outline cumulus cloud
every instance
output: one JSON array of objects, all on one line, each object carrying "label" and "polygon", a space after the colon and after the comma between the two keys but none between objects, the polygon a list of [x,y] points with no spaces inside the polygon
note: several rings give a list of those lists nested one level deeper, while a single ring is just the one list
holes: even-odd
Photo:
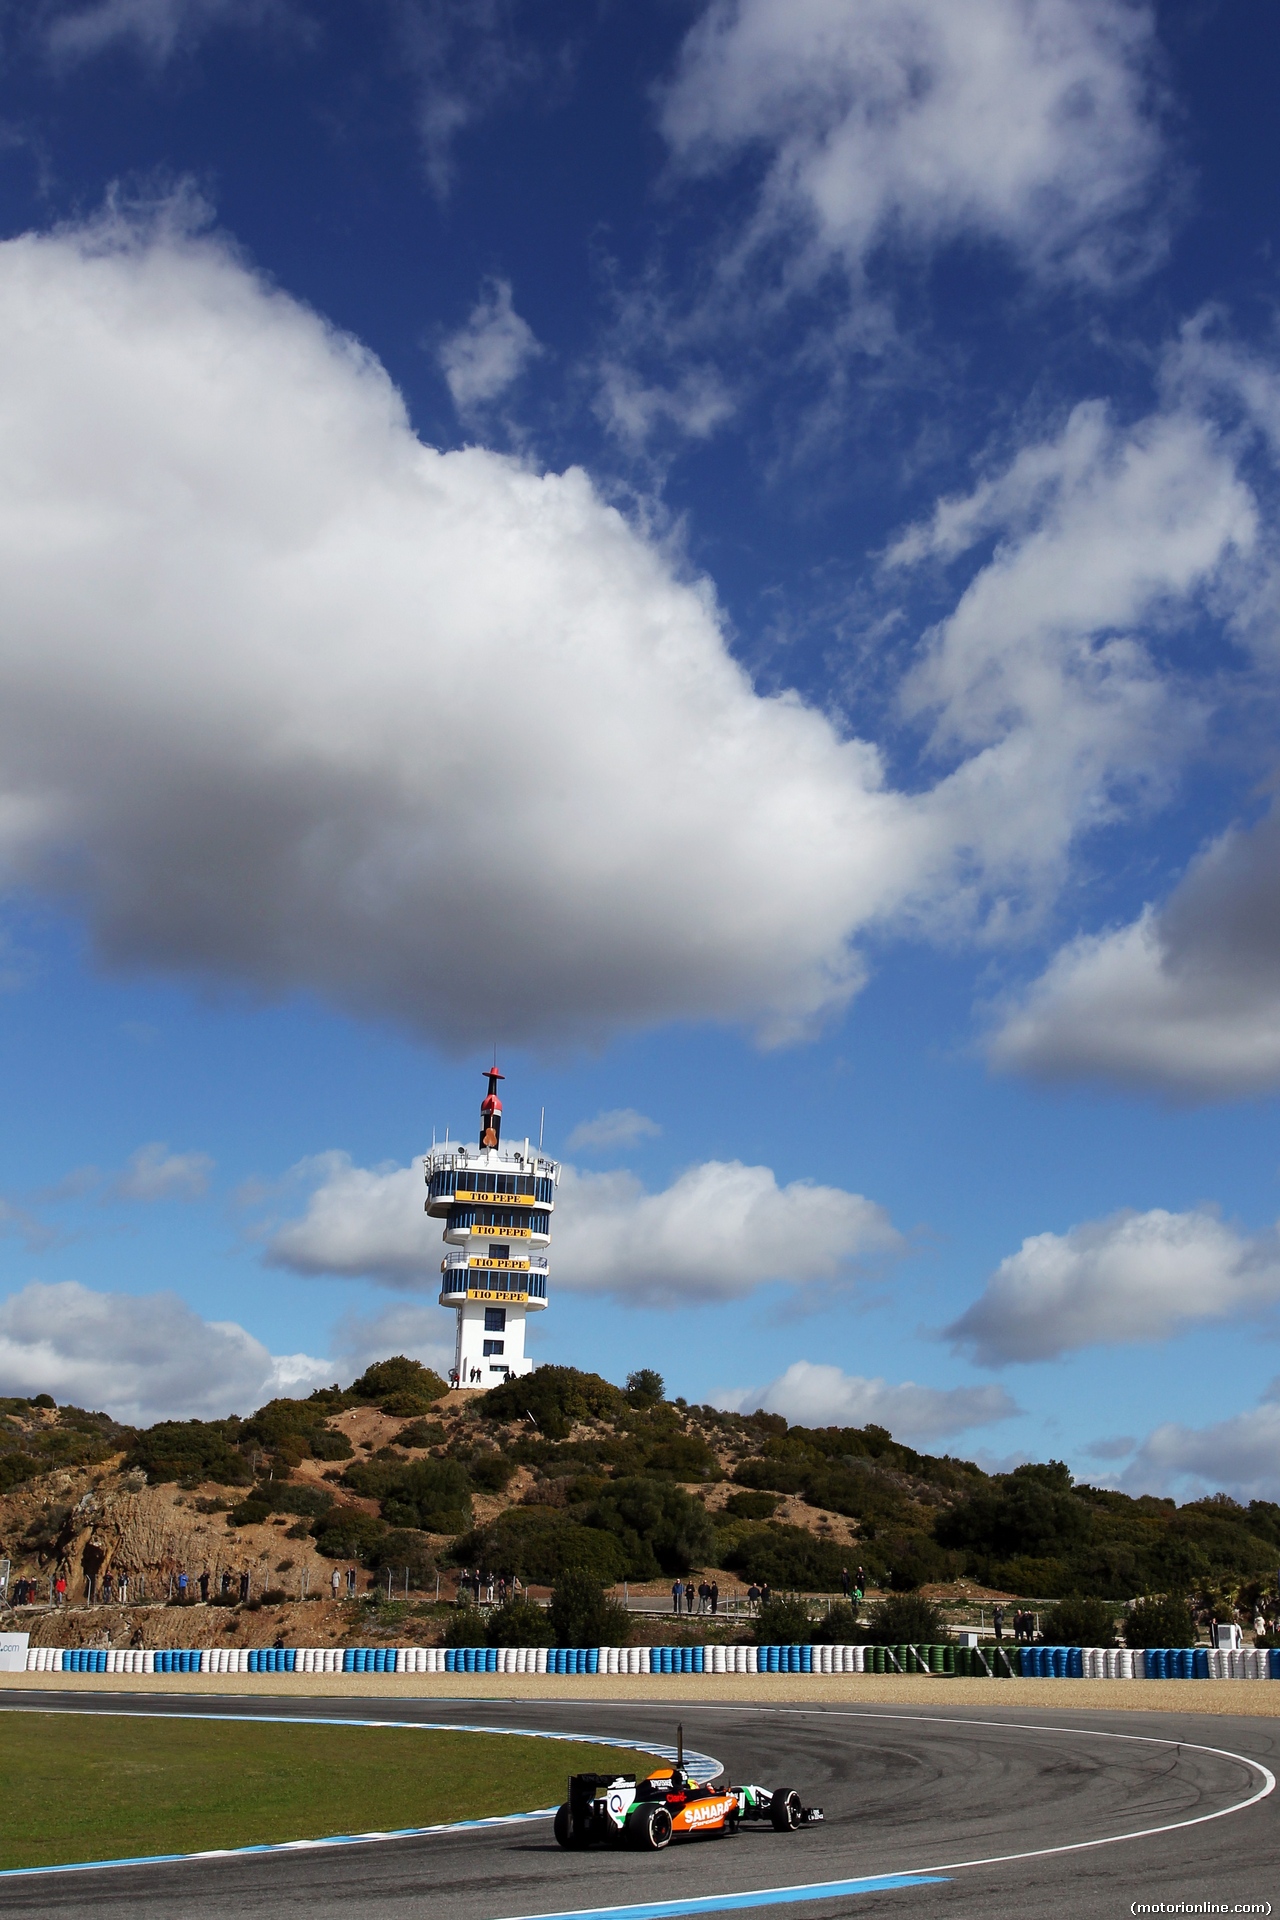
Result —
[{"label": "cumulus cloud", "polygon": [[893,1385],[885,1380],[846,1374],[836,1365],[797,1361],[763,1390],[737,1390],[715,1396],[712,1403],[730,1410],[762,1409],[783,1415],[790,1423],[812,1427],[881,1425],[899,1438],[922,1443],[1012,1417],[1021,1411],[1004,1389],[996,1386],[939,1389],[908,1382]]},{"label": "cumulus cloud", "polygon": [[1244,1502],[1254,1499],[1280,1501],[1280,1377],[1272,1381],[1256,1408],[1200,1428],[1170,1422],[1157,1427],[1144,1442],[1121,1480],[1127,1491],[1168,1493],[1185,1500],[1223,1491]]},{"label": "cumulus cloud", "polygon": [[495,400],[515,382],[529,363],[544,352],[527,322],[513,310],[511,283],[500,279],[490,281],[462,329],[445,339],[439,351],[440,363],[455,406],[462,415]]},{"label": "cumulus cloud", "polygon": [[454,1359],[453,1323],[445,1318],[436,1305],[422,1306],[403,1301],[389,1305],[375,1313],[351,1313],[341,1316],[334,1329],[331,1341],[340,1380],[356,1379],[370,1364],[396,1354],[403,1354],[435,1369],[445,1379]]},{"label": "cumulus cloud", "polygon": [[1198,858],[1163,909],[1149,907],[1129,926],[1075,939],[1055,956],[1044,973],[1004,1014],[988,1045],[993,1064],[1052,1080],[1095,1078],[1191,1101],[1262,1094],[1280,1082],[1280,818],[1274,810],[1253,829],[1230,828]]},{"label": "cumulus cloud", "polygon": [[694,173],[721,170],[749,155],[759,161],[763,179],[743,252],[775,244],[799,257],[794,269],[811,275],[834,261],[859,278],[873,252],[888,240],[915,250],[970,236],[1003,244],[1032,271],[1104,281],[1159,248],[1160,222],[1133,220],[1146,203],[1163,153],[1149,85],[1155,47],[1153,10],[1135,0],[795,0],[783,9],[770,0],[712,0],[687,38],[661,106],[661,125],[678,163]]},{"label": "cumulus cloud", "polygon": [[1164,1338],[1189,1324],[1266,1311],[1280,1301],[1280,1229],[1253,1238],[1242,1234],[1205,1207],[1180,1213],[1125,1211],[1057,1233],[1028,1236],[1018,1251],[1001,1262],[978,1300],[944,1332],[954,1346],[986,1365],[1047,1360],[1074,1349]]},{"label": "cumulus cloud", "polygon": [[205,1196],[215,1163],[206,1152],[172,1153],[165,1142],[154,1142],[138,1148],[111,1187],[112,1198],[149,1202],[173,1199],[195,1200]]},{"label": "cumulus cloud", "polygon": [[[907,530],[886,554],[886,570],[951,561],[994,536],[995,555],[974,574],[953,612],[934,630],[901,691],[905,712],[930,726],[932,753],[959,761],[922,804],[945,811],[954,831],[1010,876],[1033,848],[1027,879],[1039,888],[1084,825],[1100,823],[1128,804],[1160,798],[1196,738],[1204,711],[1164,675],[1150,644],[1254,544],[1258,511],[1226,448],[1206,421],[1175,410],[1121,428],[1103,403],[1076,406],[1058,435],[1022,449],[1003,470],[962,497],[942,501],[927,523]],[[994,796],[1017,791],[1017,820],[1001,812]]]},{"label": "cumulus cloud", "polygon": [[[845,1278],[860,1265],[900,1254],[905,1244],[881,1206],[856,1194],[799,1180],[780,1188],[771,1169],[734,1162],[707,1162],[687,1170],[662,1192],[651,1193],[629,1172],[589,1173],[565,1167],[553,1217],[553,1284],[583,1293],[613,1293],[636,1306],[739,1298],[773,1281],[799,1285]],[[268,1262],[304,1273],[367,1277],[406,1291],[436,1284],[442,1251],[440,1222],[425,1218],[422,1168],[361,1169],[337,1152],[317,1158],[303,1169],[318,1179],[303,1216],[274,1230],[265,1246]]]},{"label": "cumulus cloud", "polygon": [[[957,932],[1006,924],[1008,899],[1056,887],[1073,835],[1150,785],[1190,725],[1138,640],[1114,627],[1184,607],[1250,532],[1250,502],[1209,433],[1179,418],[1128,434],[1086,411],[1044,452],[1038,516],[1027,519],[1015,477],[900,542],[891,576],[956,550],[959,521],[1005,536],[932,639],[906,698],[951,771],[914,793],[888,787],[880,753],[789,692],[762,698],[729,653],[711,588],[601,499],[583,472],[545,473],[478,447],[442,455],[415,439],[396,391],[372,358],[167,211],[147,225],[112,213],[93,226],[0,244],[0,560],[8,587],[0,654],[0,875],[78,907],[106,964],[236,981],[266,995],[305,991],[455,1046],[489,1034],[494,1004],[522,1039],[587,1038],[678,1018],[748,1021],[766,1042],[795,1038],[847,1003],[865,976],[856,940],[869,927]],[[520,717],[495,747],[494,688]],[[465,965],[457,939],[457,902],[466,901]]]},{"label": "cumulus cloud", "polygon": [[574,1127],[566,1143],[570,1150],[589,1148],[604,1150],[631,1145],[642,1139],[659,1137],[662,1131],[658,1124],[632,1107],[602,1111],[589,1121],[583,1121]]},{"label": "cumulus cloud", "polygon": [[142,1296],[96,1292],[74,1282],[32,1283],[0,1304],[0,1393],[29,1395],[47,1391],[57,1400],[106,1411],[125,1423],[144,1424],[165,1418],[217,1418],[233,1412],[247,1413],[278,1392],[305,1392],[332,1379],[332,1363],[302,1354],[274,1356],[238,1323],[205,1321],[175,1294],[165,1292]]}]

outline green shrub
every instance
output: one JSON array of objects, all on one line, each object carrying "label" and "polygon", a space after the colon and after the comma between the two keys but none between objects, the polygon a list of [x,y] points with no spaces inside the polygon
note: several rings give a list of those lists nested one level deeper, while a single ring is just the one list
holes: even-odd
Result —
[{"label": "green shrub", "polygon": [[256,1444],[269,1451],[277,1462],[285,1466],[295,1466],[308,1457],[335,1459],[351,1457],[352,1449],[345,1435],[331,1430],[324,1424],[326,1409],[312,1401],[281,1397],[267,1403],[242,1424],[240,1434],[242,1444]]},{"label": "green shrub", "polygon": [[1051,1645],[1095,1647],[1113,1646],[1115,1639],[1115,1621],[1112,1609],[1101,1600],[1075,1596],[1063,1600],[1046,1615],[1042,1623],[1043,1640]]},{"label": "green shrub", "polygon": [[476,1529],[454,1541],[451,1556],[456,1564],[479,1567],[538,1584],[553,1584],[570,1567],[587,1572],[602,1585],[611,1585],[626,1574],[626,1563],[621,1545],[607,1533],[581,1524],[562,1510],[537,1506],[509,1508],[485,1528]]},{"label": "green shrub", "polygon": [[475,1455],[467,1464],[467,1472],[475,1489],[488,1494],[497,1494],[503,1490],[516,1470],[517,1463],[508,1456],[495,1451]]},{"label": "green shrub", "polygon": [[447,1624],[441,1637],[441,1644],[447,1647],[479,1647],[487,1644],[487,1624],[484,1614],[477,1608],[469,1604],[461,1604]]},{"label": "green shrub", "polygon": [[457,1461],[432,1457],[411,1461],[394,1457],[354,1463],[343,1475],[343,1484],[363,1496],[379,1499],[384,1518],[392,1525],[436,1533],[453,1534],[465,1531],[472,1523],[470,1479],[466,1468]]},{"label": "green shrub", "polygon": [[859,1629],[860,1638],[869,1645],[937,1645],[949,1642],[951,1634],[940,1608],[916,1593],[895,1593],[870,1608],[865,1625]]},{"label": "green shrub", "polygon": [[771,1519],[779,1504],[778,1496],[762,1491],[744,1491],[730,1496],[722,1508],[723,1513],[738,1519],[763,1521]]},{"label": "green shrub", "polygon": [[384,1522],[355,1508],[334,1507],[326,1517],[316,1537],[316,1551],[329,1559],[354,1561],[359,1564],[370,1563],[375,1559],[387,1529]]},{"label": "green shrub", "polygon": [[439,1375],[416,1360],[398,1355],[372,1365],[351,1385],[346,1398],[357,1403],[379,1403],[389,1414],[410,1416],[427,1412],[432,1404],[448,1392],[447,1384]]},{"label": "green shrub", "polygon": [[846,1602],[840,1602],[832,1606],[829,1613],[815,1623],[811,1638],[815,1644],[834,1645],[853,1645],[862,1643],[864,1639],[863,1631],[859,1624],[858,1613],[854,1606]]},{"label": "green shrub", "polygon": [[1198,1636],[1196,1625],[1185,1602],[1173,1596],[1143,1598],[1125,1617],[1123,1625],[1125,1645],[1132,1649],[1186,1648],[1197,1644]]},{"label": "green shrub", "polygon": [[391,1569],[398,1578],[402,1578],[407,1568],[409,1588],[422,1591],[435,1577],[437,1566],[428,1541],[421,1532],[408,1529],[394,1529],[384,1534],[377,1542],[370,1564],[381,1570]]},{"label": "green shrub", "polygon": [[753,1637],[757,1645],[776,1645],[809,1644],[813,1638],[813,1625],[806,1602],[794,1599],[772,1598],[762,1606],[753,1624]]},{"label": "green shrub", "polygon": [[200,1479],[231,1486],[248,1484],[253,1478],[249,1464],[236,1449],[242,1423],[237,1420],[209,1421],[161,1422],[135,1435],[126,1457],[125,1466],[143,1469],[153,1484],[174,1482],[194,1474]]},{"label": "green shrub", "polygon": [[838,1587],[849,1550],[820,1539],[801,1528],[771,1523],[750,1532],[725,1554],[724,1566],[740,1572],[748,1581],[765,1581],[772,1588],[805,1592],[829,1592]]},{"label": "green shrub", "polygon": [[556,1644],[563,1647],[617,1646],[629,1644],[631,1635],[631,1617],[623,1606],[606,1598],[602,1587],[588,1572],[569,1568],[561,1575],[554,1588],[547,1618],[555,1634]]},{"label": "green shrub", "polygon": [[489,1646],[550,1646],[555,1644],[555,1629],[546,1610],[525,1599],[511,1598],[488,1618],[486,1641]]},{"label": "green shrub", "polygon": [[647,1408],[661,1403],[664,1399],[665,1385],[662,1375],[652,1369],[638,1369],[627,1376],[625,1391],[628,1403],[635,1408]]},{"label": "green shrub", "polygon": [[659,1573],[675,1575],[709,1563],[715,1546],[715,1529],[704,1505],[675,1483],[635,1475],[605,1483],[596,1498],[588,1505],[583,1516],[589,1526],[610,1534],[618,1543],[626,1578],[651,1579]]},{"label": "green shrub", "polygon": [[406,1448],[424,1448],[442,1444],[446,1437],[446,1430],[441,1422],[422,1419],[416,1419],[401,1430],[397,1437],[397,1444]]},{"label": "green shrub", "polygon": [[532,1414],[538,1430],[546,1439],[567,1439],[573,1423],[598,1418],[616,1417],[627,1405],[622,1392],[600,1376],[569,1367],[540,1366],[531,1374],[512,1378],[487,1392],[474,1403],[474,1412],[482,1417],[507,1422],[524,1420],[526,1414]]}]

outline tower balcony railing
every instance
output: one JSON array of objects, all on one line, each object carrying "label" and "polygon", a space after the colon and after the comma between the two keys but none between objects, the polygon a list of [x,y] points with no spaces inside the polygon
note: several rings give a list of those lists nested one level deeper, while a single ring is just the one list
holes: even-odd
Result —
[{"label": "tower balcony railing", "polygon": [[463,1254],[449,1253],[442,1262],[441,1304],[459,1304],[468,1297],[526,1299],[546,1303],[550,1262],[538,1257],[502,1264]]}]

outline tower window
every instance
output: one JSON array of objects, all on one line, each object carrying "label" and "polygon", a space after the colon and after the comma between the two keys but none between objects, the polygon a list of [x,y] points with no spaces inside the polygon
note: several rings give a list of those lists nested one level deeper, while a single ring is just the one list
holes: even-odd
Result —
[{"label": "tower window", "polygon": [[504,1354],[504,1342],[500,1340],[490,1340],[486,1339],[483,1343],[483,1356],[487,1357]]},{"label": "tower window", "polygon": [[485,1310],[484,1329],[486,1333],[499,1333],[505,1331],[506,1321],[506,1309],[502,1307],[487,1307]]}]

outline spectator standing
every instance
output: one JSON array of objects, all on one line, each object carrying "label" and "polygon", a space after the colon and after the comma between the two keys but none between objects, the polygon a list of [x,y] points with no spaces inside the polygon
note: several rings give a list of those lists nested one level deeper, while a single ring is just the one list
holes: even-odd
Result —
[{"label": "spectator standing", "polygon": [[763,1580],[760,1584],[760,1600],[762,1607],[768,1605],[771,1598],[771,1589],[767,1580]]},{"label": "spectator standing", "polygon": [[695,1610],[696,1591],[692,1582],[686,1582],[685,1589],[686,1610],[688,1614],[693,1614]]},{"label": "spectator standing", "polygon": [[229,1595],[232,1583],[232,1576],[230,1570],[224,1570],[221,1575],[220,1584],[220,1590],[223,1595]]},{"label": "spectator standing", "polygon": [[331,1577],[331,1591],[333,1600],[336,1602],[339,1598],[341,1586],[341,1574],[336,1567],[332,1570]]},{"label": "spectator standing", "polygon": [[188,1576],[185,1570],[180,1570],[177,1579],[178,1597],[180,1605],[186,1603],[188,1596]]},{"label": "spectator standing", "polygon": [[129,1577],[127,1569],[118,1575],[117,1582],[117,1600],[119,1604],[124,1605],[128,1603]]},{"label": "spectator standing", "polygon": [[239,1576],[238,1592],[241,1603],[247,1602],[250,1591],[250,1577],[248,1571],[242,1571]]},{"label": "spectator standing", "polygon": [[347,1594],[349,1599],[355,1599],[357,1592],[357,1568],[353,1565],[347,1570]]},{"label": "spectator standing", "polygon": [[713,1615],[716,1615],[718,1611],[718,1601],[719,1597],[718,1582],[713,1579],[710,1585],[710,1610]]},{"label": "spectator standing", "polygon": [[200,1594],[202,1603],[207,1603],[209,1597],[210,1575],[207,1569],[201,1572],[199,1579]]},{"label": "spectator standing", "polygon": [[109,1568],[103,1571],[102,1582],[102,1597],[104,1604],[109,1604],[113,1596],[113,1577]]},{"label": "spectator standing", "polygon": [[993,1628],[995,1640],[999,1643],[1003,1639],[1004,1609],[998,1605],[993,1609]]},{"label": "spectator standing", "polygon": [[673,1613],[678,1615],[682,1612],[683,1596],[684,1590],[682,1581],[677,1577],[673,1582],[671,1592]]},{"label": "spectator standing", "polygon": [[849,1598],[851,1586],[851,1577],[848,1567],[843,1567],[841,1571],[841,1588],[843,1597],[847,1600]]},{"label": "spectator standing", "polygon": [[757,1584],[753,1582],[749,1587],[747,1596],[748,1600],[749,1610],[753,1613],[757,1611],[760,1603],[760,1592]]}]

